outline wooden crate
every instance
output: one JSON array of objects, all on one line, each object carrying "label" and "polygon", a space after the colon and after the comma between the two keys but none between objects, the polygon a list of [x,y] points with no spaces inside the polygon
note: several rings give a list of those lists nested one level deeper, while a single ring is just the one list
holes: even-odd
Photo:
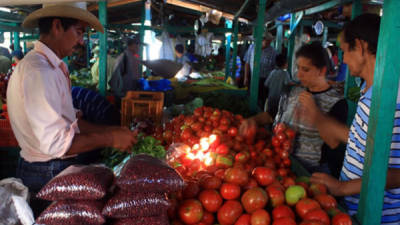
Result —
[{"label": "wooden crate", "polygon": [[0,119],[0,147],[14,147],[18,146],[18,143],[11,128],[11,125],[9,120],[4,119]]},{"label": "wooden crate", "polygon": [[157,92],[135,91],[129,91],[126,96],[126,97],[122,99],[121,108],[122,108],[121,125],[124,126],[129,127],[134,118],[144,119],[148,119],[148,118],[152,119],[155,123],[160,123],[162,118],[163,113],[164,97],[164,92]]}]

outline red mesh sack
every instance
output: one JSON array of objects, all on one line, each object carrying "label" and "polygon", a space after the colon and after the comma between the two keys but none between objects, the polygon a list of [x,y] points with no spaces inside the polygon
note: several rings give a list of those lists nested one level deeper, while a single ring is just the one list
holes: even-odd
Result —
[{"label": "red mesh sack", "polygon": [[137,155],[129,160],[125,165],[121,172],[120,176],[117,179],[116,183],[121,189],[126,190],[133,192],[156,192],[169,193],[178,191],[183,189],[184,185],[184,182],[180,175],[172,168],[165,163],[158,159],[147,155]]},{"label": "red mesh sack", "polygon": [[41,189],[37,195],[38,198],[52,201],[72,199],[79,200],[94,200],[103,198],[107,192],[108,189],[113,182],[114,176],[111,170],[106,167],[100,166],[78,166],[74,165],[67,168],[51,180]]},{"label": "red mesh sack", "polygon": [[169,207],[169,203],[165,195],[161,193],[149,193],[139,192],[135,193],[118,190],[116,194],[112,198],[108,200],[103,209],[102,214],[107,217],[116,218],[149,217],[153,216],[158,215],[163,212],[165,213]]},{"label": "red mesh sack", "polygon": [[168,216],[165,214],[162,215],[150,217],[145,217],[131,218],[119,219],[115,221],[114,221],[113,225],[169,225],[169,223]]},{"label": "red mesh sack", "polygon": [[75,225],[79,224],[92,225],[100,225],[105,223],[105,220],[101,213],[101,210],[103,206],[103,202],[94,200],[90,201],[82,201],[66,200],[64,201],[58,201],[53,203],[44,211],[41,214],[36,220],[36,224],[57,225]]}]

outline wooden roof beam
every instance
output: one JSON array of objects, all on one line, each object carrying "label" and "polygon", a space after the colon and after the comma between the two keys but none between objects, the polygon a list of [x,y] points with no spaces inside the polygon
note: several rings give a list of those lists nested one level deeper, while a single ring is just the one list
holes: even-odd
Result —
[{"label": "wooden roof beam", "polygon": [[[142,2],[142,0],[109,0],[107,4],[107,8],[115,7],[127,4],[133,3]],[[94,11],[98,10],[98,4],[96,3],[97,4],[92,4],[88,6],[88,10],[90,11]]]}]

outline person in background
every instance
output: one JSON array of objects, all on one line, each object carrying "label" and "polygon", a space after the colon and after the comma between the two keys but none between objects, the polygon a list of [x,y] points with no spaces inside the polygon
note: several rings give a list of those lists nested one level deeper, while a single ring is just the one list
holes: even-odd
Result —
[{"label": "person in background", "polygon": [[268,95],[266,103],[266,110],[272,118],[275,118],[276,114],[278,110],[279,102],[281,95],[287,88],[288,85],[294,85],[290,78],[290,75],[287,70],[288,65],[287,60],[285,55],[279,54],[276,58],[276,69],[274,69],[265,81],[264,86],[267,90]]},{"label": "person in background", "polygon": [[[100,47],[96,46],[93,51],[95,55],[95,63],[92,65],[91,70],[92,81],[95,86],[96,84],[96,88],[99,89],[99,60],[100,62],[99,55],[99,48]],[[110,86],[109,82],[112,76],[115,64],[116,59],[109,53],[107,55],[107,74],[106,72],[107,79],[106,77],[107,90],[110,90]]]},{"label": "person in background", "polygon": [[232,55],[230,62],[230,71],[234,74],[235,78],[235,82],[238,87],[240,85],[241,75],[242,64],[241,59],[239,55],[236,56],[236,61],[235,59],[236,66],[235,71],[233,71],[234,67],[233,69],[233,50],[231,47],[230,52],[231,57]]},{"label": "person in background", "polygon": [[0,46],[0,55],[4,56],[11,60],[12,57],[8,49],[4,47]]},{"label": "person in background", "polygon": [[[266,98],[266,91],[263,87],[264,83],[268,76],[275,67],[275,59],[277,54],[275,49],[270,45],[274,38],[272,34],[268,32],[263,33],[262,50],[260,61],[259,86],[258,98],[259,104],[262,107]],[[254,70],[253,69],[254,61],[255,47],[249,48],[248,52],[249,51],[246,55],[245,63],[244,85],[250,88],[250,80],[252,76]]]},{"label": "person in background", "polygon": [[82,112],[82,119],[95,124],[108,125],[112,125],[116,126],[120,125],[120,118],[121,116],[119,110],[113,105],[104,97],[95,91],[86,88],[80,87],[74,87],[73,85],[71,92],[73,103],[74,108]]},{"label": "person in background", "polygon": [[[340,121],[345,122],[347,117],[347,103],[342,94],[330,86],[326,79],[328,64],[329,63],[324,56],[326,53],[320,42],[314,42],[311,44],[304,44],[296,53],[296,60],[298,71],[297,75],[300,81],[302,87],[296,87],[292,88],[285,101],[280,101],[279,108],[283,108],[282,115],[276,117],[281,122],[287,123],[287,125],[297,130],[297,134],[293,146],[293,156],[297,158],[307,170],[311,172],[320,171],[331,173],[329,163],[334,163],[332,158],[328,163],[323,160],[327,152],[332,153],[342,153],[342,158],[337,160],[340,164],[343,160],[344,150],[339,142],[330,142],[330,137],[320,135],[316,126],[307,124],[301,121],[309,116],[298,109],[298,99],[300,94],[304,91],[309,92],[311,97],[316,101],[320,110],[330,115]],[[271,124],[274,118],[266,111],[244,121],[240,128],[240,132],[244,133],[250,128],[259,125]]]},{"label": "person in background", "polygon": [[36,198],[36,193],[49,181],[67,167],[76,164],[88,164],[98,161],[96,158],[86,157],[87,154],[99,148],[110,147],[127,151],[137,142],[137,134],[129,129],[116,126],[104,126],[92,124],[78,117],[74,108],[71,93],[71,85],[66,64],[61,60],[65,57],[72,55],[75,46],[83,43],[83,38],[88,25],[100,32],[105,32],[99,20],[92,14],[86,10],[86,2],[43,4],[42,8],[33,12],[26,17],[22,25],[25,28],[39,28],[39,39],[35,44],[34,49],[27,54],[17,65],[9,81],[7,92],[7,103],[11,126],[21,150],[17,168],[17,175],[29,189],[33,197],[30,203],[36,217],[50,203]]},{"label": "person in background", "polygon": [[0,55],[0,73],[4,74],[8,73],[8,71],[12,68],[12,64],[11,60],[7,57],[3,55]]},{"label": "person in background", "polygon": [[16,50],[12,52],[12,58],[13,62],[12,65],[12,69],[14,70],[16,65],[20,62],[19,61],[23,59],[24,55],[21,50]]},{"label": "person in background", "polygon": [[177,44],[175,47],[175,62],[179,63],[183,65],[190,62],[190,60],[184,52],[184,46],[181,44]]},{"label": "person in background", "polygon": [[[343,52],[343,62],[347,64],[351,75],[364,79],[361,96],[358,102],[356,113],[350,129],[343,123],[338,122],[327,115],[319,109],[311,95],[306,92],[302,93],[299,99],[301,104],[308,116],[309,123],[315,125],[322,136],[330,137],[330,142],[340,142],[347,143],[345,157],[340,175],[340,180],[324,173],[314,173],[310,179],[311,182],[320,183],[326,185],[332,195],[339,196],[343,196],[349,213],[353,215],[357,213],[362,183],[367,141],[368,124],[371,104],[372,100],[372,91],[374,83],[374,76],[376,61],[376,56],[381,19],[379,15],[373,14],[363,14],[346,24],[339,40],[341,48]],[[400,98],[398,93],[395,117],[393,127],[392,141],[388,166],[386,184],[384,195],[384,202],[382,214],[381,224],[400,224],[400,145],[399,147],[400,136],[398,132],[399,128],[400,120],[398,116],[400,112]],[[374,151],[380,151],[380,149],[374,149]]]},{"label": "person in background", "polygon": [[140,60],[139,52],[140,48],[140,39],[138,36],[134,36],[127,39],[127,49],[117,57],[111,78],[109,82],[111,89],[115,96],[117,105],[120,106],[120,102],[122,98],[126,95],[127,91],[139,90],[139,79],[142,77],[139,70],[141,65],[139,60]]}]

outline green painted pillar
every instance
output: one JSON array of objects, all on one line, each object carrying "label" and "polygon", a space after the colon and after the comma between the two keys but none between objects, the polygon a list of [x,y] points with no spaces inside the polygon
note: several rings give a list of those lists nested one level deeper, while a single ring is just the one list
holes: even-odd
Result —
[{"label": "green painted pillar", "polygon": [[[231,39],[232,34],[233,33],[229,32],[224,36],[226,36],[225,57],[226,57],[225,68],[225,79],[227,79],[231,74],[230,61],[230,57]],[[225,28],[230,29],[232,29],[232,21],[228,20],[226,20],[225,23]]]},{"label": "green painted pillar", "polygon": [[239,23],[237,19],[235,20],[234,21],[234,28],[233,45],[233,57],[232,55],[233,62],[231,74],[232,79],[235,81],[236,70],[237,68],[236,61],[238,50],[238,37]]},{"label": "green painted pillar", "polygon": [[100,94],[104,96],[106,95],[107,81],[107,1],[103,0],[102,0],[98,2],[99,6],[99,19],[104,28],[104,35],[103,33],[99,33],[99,45],[100,49],[99,54],[99,90]]},{"label": "green painted pillar", "polygon": [[288,41],[287,59],[288,63],[288,71],[292,74],[293,74],[292,63],[294,53],[295,43],[295,36],[296,38],[295,32],[296,30],[294,29],[296,18],[296,13],[292,13],[291,15],[290,24],[290,31],[291,31],[289,40]]},{"label": "green painted pillar", "polygon": [[396,0],[385,0],[383,6],[383,16],[381,22],[374,78],[374,83],[372,91],[372,99],[369,120],[366,150],[362,182],[362,187],[358,213],[358,217],[362,225],[373,225],[381,223],[381,216],[388,163],[390,152],[391,142],[399,80],[400,66],[397,53],[400,52],[400,47],[398,43],[400,39],[400,16],[398,12],[400,9],[400,1]]},{"label": "green painted pillar", "polygon": [[[145,25],[147,26],[151,26],[151,1],[147,1],[145,4]],[[145,52],[146,50],[146,60],[149,59],[150,59],[150,45],[146,45]],[[147,67],[146,72],[146,77],[149,77],[151,74],[151,72]],[[148,35],[150,34],[151,30],[146,29],[144,33],[148,33]]]},{"label": "green painted pillar", "polygon": [[[28,50],[27,47],[26,40],[24,40],[23,43],[23,50],[24,56],[26,54]],[[23,37],[25,37],[25,33],[24,32]]]},{"label": "green painted pillar", "polygon": [[[346,73],[346,75],[344,93],[345,98],[347,98],[349,91],[349,89],[356,86],[355,77],[351,76],[349,71],[347,68]],[[356,108],[357,106],[355,102],[348,100],[347,99],[348,107],[348,114],[347,123],[350,124],[353,119],[356,112]],[[361,0],[356,0],[353,2],[352,9],[352,19],[353,19],[362,13],[362,4]]]},{"label": "green painted pillar", "polygon": [[328,28],[326,25],[324,28],[323,34],[323,38],[322,43],[324,47],[325,47],[328,40]]},{"label": "green painted pillar", "polygon": [[254,61],[253,72],[251,77],[250,90],[250,99],[249,103],[250,105],[250,109],[253,113],[257,111],[258,88],[259,83],[260,63],[260,59],[262,51],[262,37],[264,30],[264,20],[265,16],[266,4],[267,0],[259,0],[256,25],[255,34],[255,44],[254,51],[255,49],[254,57]]},{"label": "green painted pillar", "polygon": [[283,33],[283,26],[281,22],[278,22],[277,28],[276,41],[276,49],[278,54],[281,54],[282,52]]},{"label": "green painted pillar", "polygon": [[86,37],[87,35],[86,51],[86,64],[87,68],[90,68],[90,63],[91,51],[90,38],[89,29],[88,28],[87,33]]},{"label": "green painted pillar", "polygon": [[[145,30],[146,12],[146,1],[144,0],[142,1],[143,7],[142,5],[141,20],[141,25],[139,31],[140,39],[141,43],[144,43]],[[143,44],[140,44],[140,48],[139,53],[140,59],[143,60],[144,48]],[[143,66],[139,66],[139,73],[142,77],[143,71]]]},{"label": "green painted pillar", "polygon": [[20,47],[20,41],[19,32],[13,32],[14,40],[13,45],[14,43],[14,50],[21,50]]}]

